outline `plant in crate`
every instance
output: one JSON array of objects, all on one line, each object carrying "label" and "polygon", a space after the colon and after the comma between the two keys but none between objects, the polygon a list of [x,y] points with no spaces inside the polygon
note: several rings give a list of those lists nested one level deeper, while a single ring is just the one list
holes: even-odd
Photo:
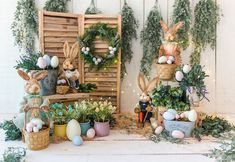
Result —
[{"label": "plant in crate", "polygon": [[183,65],[176,69],[175,77],[179,84],[182,90],[186,91],[191,104],[191,106],[199,106],[199,101],[205,98],[205,99],[209,101],[207,97],[206,96],[207,92],[205,82],[205,78],[209,76],[207,75],[206,74],[204,70],[203,72],[203,67],[200,65],[194,65],[191,67],[188,65]]},{"label": "plant in crate", "polygon": [[112,114],[115,112],[116,108],[115,106],[112,106],[112,103],[107,101],[101,101],[99,102],[93,102],[93,107],[94,107],[93,111],[95,119],[94,128],[97,136],[105,136],[109,135],[110,128],[109,125],[110,119],[112,118]]},{"label": "plant in crate", "polygon": [[57,56],[53,56],[51,59],[48,55],[44,55],[41,53],[34,53],[33,51],[33,53],[22,55],[19,60],[15,61],[17,62],[17,65],[14,67],[17,69],[21,69],[27,72],[34,73],[38,71],[45,70],[49,73],[48,74],[45,78],[40,81],[41,90],[40,94],[43,96],[55,94],[56,90],[56,86],[58,74],[58,69],[59,61]]},{"label": "plant in crate", "polygon": [[76,113],[74,113],[75,110],[70,106],[66,107],[64,104],[60,103],[55,103],[50,106],[49,116],[50,118],[54,123],[54,136],[58,137],[62,137],[62,138],[66,137],[66,131],[67,123],[72,119],[77,118]]},{"label": "plant in crate", "polygon": [[91,126],[90,125],[90,120],[93,113],[92,113],[94,108],[93,104],[89,101],[86,101],[84,100],[80,103],[75,103],[74,106],[75,110],[78,115],[78,118],[77,119],[80,125],[81,129],[81,131],[82,135],[86,135],[86,134],[88,130]]}]

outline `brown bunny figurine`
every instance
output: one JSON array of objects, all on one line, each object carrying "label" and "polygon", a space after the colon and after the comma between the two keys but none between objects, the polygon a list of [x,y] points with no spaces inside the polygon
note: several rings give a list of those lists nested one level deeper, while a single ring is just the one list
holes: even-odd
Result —
[{"label": "brown bunny figurine", "polygon": [[153,106],[151,102],[151,96],[150,98],[149,94],[159,83],[159,78],[157,77],[153,79],[147,84],[146,84],[145,80],[144,75],[140,73],[138,76],[138,83],[140,90],[141,88],[142,94],[140,95],[140,99],[138,108],[135,108],[135,113],[138,113],[139,118],[139,122],[143,124],[144,124],[145,121],[149,121],[152,116],[152,112],[151,111],[153,110]]},{"label": "brown bunny figurine", "polygon": [[[18,70],[18,73],[22,79],[23,78],[26,82],[24,89],[27,94],[28,95],[24,97],[22,102],[20,104],[21,108],[20,109],[20,113],[14,120],[14,122],[19,129],[23,129],[24,113],[31,109],[29,108],[36,107],[43,109],[45,111],[47,111],[49,108],[49,101],[48,99],[44,99],[43,97],[39,95],[41,89],[40,85],[38,81],[39,81],[45,78],[48,74],[48,72],[46,71],[31,72],[31,76],[29,75],[25,72],[21,70]],[[32,116],[30,117],[35,118],[39,117],[39,110],[35,110],[31,112]]]},{"label": "brown bunny figurine", "polygon": [[174,56],[176,66],[177,64],[178,66],[181,62],[180,53],[180,47],[178,43],[176,42],[175,41],[177,36],[176,35],[176,34],[181,27],[183,26],[183,22],[181,21],[176,24],[171,28],[169,28],[165,22],[161,20],[160,23],[164,31],[164,39],[163,43],[160,47],[159,54],[159,56]]},{"label": "brown bunny figurine", "polygon": [[63,73],[60,77],[60,79],[64,78],[65,79],[69,82],[68,83],[72,89],[73,88],[78,89],[79,83],[79,77],[80,75],[77,69],[76,68],[77,66],[75,64],[75,58],[76,58],[78,54],[79,48],[78,42],[74,43],[70,49],[68,42],[66,41],[63,47],[64,55],[66,59],[65,60],[63,63],[63,70],[62,68]]}]

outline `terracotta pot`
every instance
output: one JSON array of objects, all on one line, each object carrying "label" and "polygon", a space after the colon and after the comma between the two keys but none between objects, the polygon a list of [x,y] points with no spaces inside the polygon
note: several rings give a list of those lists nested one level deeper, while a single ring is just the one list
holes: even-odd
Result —
[{"label": "terracotta pot", "polygon": [[66,137],[66,130],[67,124],[60,125],[56,124],[54,124],[54,136],[59,137]]},{"label": "terracotta pot", "polygon": [[81,128],[81,133],[82,135],[86,135],[86,134],[89,128],[90,129],[91,128],[90,123],[91,122],[88,122],[84,123],[79,123]]},{"label": "terracotta pot", "polygon": [[109,135],[110,129],[109,125],[109,121],[105,122],[96,122],[95,120],[94,127],[96,134],[96,136],[102,137],[107,136]]}]

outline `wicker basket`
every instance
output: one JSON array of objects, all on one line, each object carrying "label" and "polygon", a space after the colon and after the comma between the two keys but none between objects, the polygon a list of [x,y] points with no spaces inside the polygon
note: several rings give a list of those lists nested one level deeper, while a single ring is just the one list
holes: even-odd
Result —
[{"label": "wicker basket", "polygon": [[[49,134],[50,130],[49,126],[43,130],[42,130],[38,132],[34,132],[28,133],[26,130],[27,113],[27,110],[25,113],[25,119],[23,133],[24,140],[26,144],[28,149],[31,150],[41,150],[47,148],[49,144]],[[41,109],[39,108],[30,108],[30,110],[35,109]],[[50,125],[50,121],[48,119],[48,125]]]},{"label": "wicker basket", "polygon": [[66,94],[69,90],[69,86],[59,85],[61,86],[57,86],[56,89],[56,93],[59,94]]},{"label": "wicker basket", "polygon": [[177,67],[177,65],[175,64],[156,64],[157,72],[157,76],[158,74],[159,79],[164,80],[172,80],[174,76],[175,72],[175,70]]}]

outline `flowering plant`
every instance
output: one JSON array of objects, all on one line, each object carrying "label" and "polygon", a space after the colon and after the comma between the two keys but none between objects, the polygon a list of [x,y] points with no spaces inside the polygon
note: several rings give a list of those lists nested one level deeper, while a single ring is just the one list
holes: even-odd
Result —
[{"label": "flowering plant", "polygon": [[75,114],[76,112],[78,116],[77,120],[82,123],[84,123],[89,121],[91,116],[93,112],[94,107],[92,103],[88,101],[83,100],[81,103],[77,103],[77,101],[74,105],[75,110]]},{"label": "flowering plant", "polygon": [[78,115],[75,110],[72,106],[72,105],[65,106],[64,104],[60,103],[55,103],[50,106],[50,109],[48,114],[51,120],[53,120],[55,124],[61,125],[66,124],[72,119],[74,119],[78,117]]},{"label": "flowering plant", "polygon": [[111,119],[113,113],[115,112],[116,108],[115,106],[112,106],[112,103],[107,101],[101,101],[99,102],[93,102],[95,121],[100,122],[105,122],[110,120],[108,119]]}]

